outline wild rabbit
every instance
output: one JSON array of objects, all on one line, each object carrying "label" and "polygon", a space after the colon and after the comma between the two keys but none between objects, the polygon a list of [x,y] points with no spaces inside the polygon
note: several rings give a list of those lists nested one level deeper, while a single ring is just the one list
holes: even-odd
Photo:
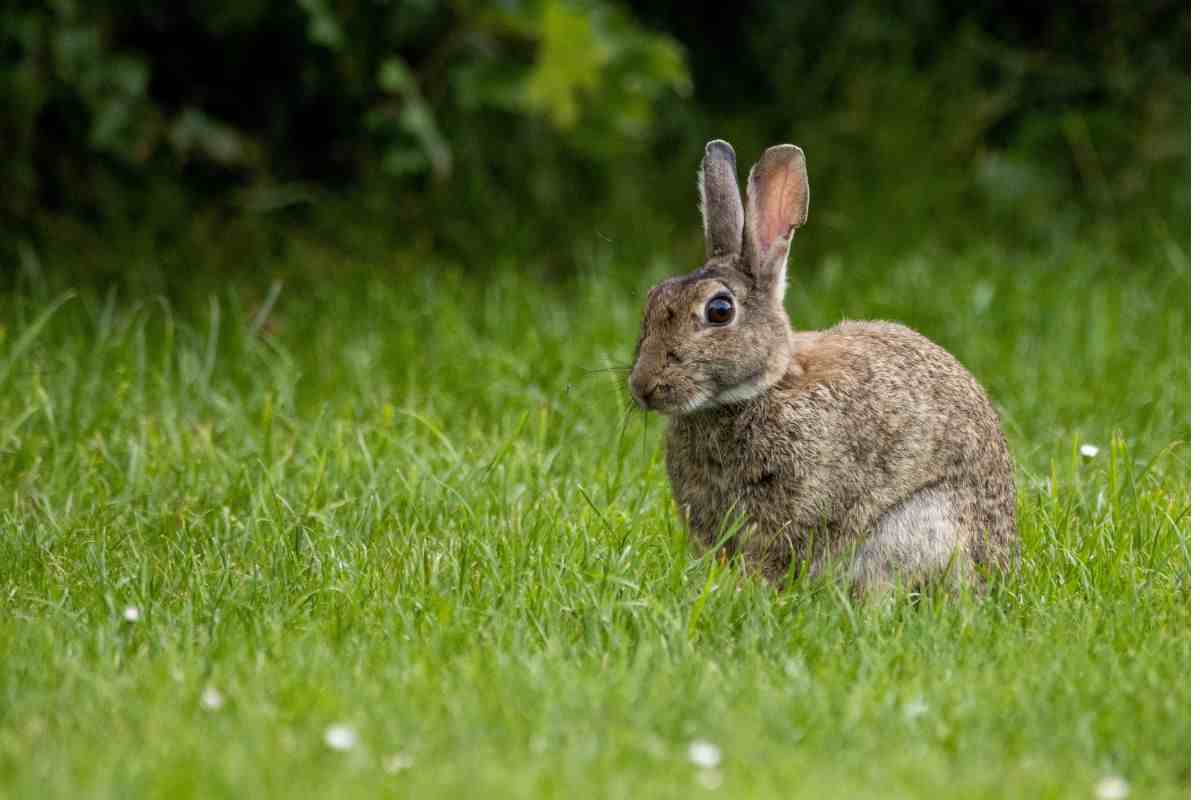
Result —
[{"label": "wild rabbit", "polygon": [[743,553],[749,566],[775,579],[802,565],[814,574],[841,563],[857,594],[944,578],[955,587],[976,583],[979,565],[1003,571],[1018,560],[1019,545],[1014,528],[1014,484],[1007,445],[996,414],[982,388],[953,356],[917,333],[897,323],[847,321],[819,332],[793,332],[784,304],[788,254],[794,229],[806,222],[809,196],[805,156],[800,148],[786,144],[769,148],[750,172],[745,213],[738,188],[735,155],[730,144],[719,140],[707,144],[699,184],[706,248],[706,263],[691,274],[666,280],[649,291],[629,387],[640,406],[668,416],[666,462],[675,501],[694,538],[707,547],[717,544],[724,531],[733,531],[727,546]]}]

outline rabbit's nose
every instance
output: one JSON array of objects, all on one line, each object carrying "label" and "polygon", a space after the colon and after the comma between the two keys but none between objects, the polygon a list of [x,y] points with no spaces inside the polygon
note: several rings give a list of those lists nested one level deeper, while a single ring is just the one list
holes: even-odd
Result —
[{"label": "rabbit's nose", "polygon": [[644,382],[631,382],[631,392],[636,400],[643,409],[648,410],[652,407],[653,401],[661,386],[656,379],[651,378]]}]

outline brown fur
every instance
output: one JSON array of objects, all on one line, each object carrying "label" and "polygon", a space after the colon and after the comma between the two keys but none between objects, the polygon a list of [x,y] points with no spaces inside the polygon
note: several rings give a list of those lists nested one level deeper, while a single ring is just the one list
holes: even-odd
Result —
[{"label": "brown fur", "polygon": [[[663,282],[649,294],[630,388],[641,404],[668,415],[667,468],[676,502],[696,541],[711,547],[727,529],[735,532],[730,545],[744,553],[751,566],[778,579],[797,563],[816,571],[844,562],[858,590],[949,575],[955,584],[974,581],[973,564],[1006,570],[1017,559],[1012,468],[999,420],[979,384],[949,353],[905,326],[884,322],[845,322],[822,332],[792,332],[781,300],[791,229],[807,214],[807,184],[802,157],[772,147],[773,161],[804,209],[779,205],[780,192],[771,192],[771,209],[755,207],[754,180],[771,185],[772,171],[752,178],[746,239],[752,254],[714,257],[692,275]],[[737,308],[732,323],[706,324],[705,304],[718,295],[729,295]],[[736,217],[729,209],[706,208],[705,222]],[[755,231],[781,232],[777,241],[757,242]],[[728,189],[712,191],[719,174],[709,181],[709,195],[730,196]],[[803,195],[794,190],[797,174],[803,179]],[[727,239],[732,225],[717,228]]]}]

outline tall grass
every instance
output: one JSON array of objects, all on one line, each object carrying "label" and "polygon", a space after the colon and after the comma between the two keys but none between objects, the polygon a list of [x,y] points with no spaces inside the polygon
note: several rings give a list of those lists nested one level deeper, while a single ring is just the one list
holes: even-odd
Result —
[{"label": "tall grass", "polygon": [[843,317],[899,318],[945,345],[983,380],[1000,410],[1017,462],[1024,567],[981,597],[862,609],[824,581],[771,588],[690,548],[671,503],[660,450],[661,421],[629,412],[619,367],[631,358],[644,288],[679,265],[613,246],[579,262],[572,279],[549,283],[537,264],[499,264],[488,280],[401,253],[368,265],[302,246],[254,278],[189,280],[187,289],[159,294],[134,281],[105,288],[31,262],[0,301],[0,794],[8,796],[465,796],[687,796],[1092,797],[1100,781],[1119,778],[1139,797],[1184,797],[1188,787],[1189,463],[1187,258],[1167,239],[1131,265],[1085,243],[1051,253],[1012,252],[999,245],[896,257],[868,249],[807,263],[801,244],[793,256],[791,312],[797,327],[823,327]]}]

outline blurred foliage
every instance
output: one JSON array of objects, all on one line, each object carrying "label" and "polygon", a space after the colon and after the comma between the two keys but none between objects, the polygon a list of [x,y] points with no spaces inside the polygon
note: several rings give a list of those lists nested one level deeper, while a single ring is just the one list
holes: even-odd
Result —
[{"label": "blurred foliage", "polygon": [[1104,0],[1082,4],[1014,5],[993,0],[963,4],[919,0],[901,3],[874,0],[847,4],[764,2],[680,15],[677,2],[641,3],[643,21],[675,34],[691,55],[697,102],[706,109],[711,130],[759,147],[778,141],[795,141],[807,148],[813,189],[813,222],[853,235],[927,236],[931,230],[962,226],[961,235],[979,236],[981,224],[995,234],[1045,239],[1078,235],[1083,228],[1152,220],[1186,226],[1188,202],[1189,13],[1183,2]]},{"label": "blurred foliage", "polygon": [[602,2],[578,3],[555,0],[498,4],[300,0],[290,4],[230,1],[168,6],[149,2],[54,0],[10,7],[0,13],[0,54],[4,95],[13,99],[0,117],[10,154],[4,165],[4,212],[21,216],[38,207],[84,208],[110,200],[94,183],[103,171],[124,178],[205,172],[221,186],[233,181],[302,180],[332,186],[379,172],[400,179],[445,181],[459,154],[482,149],[493,159],[502,159],[517,127],[537,126],[546,148],[598,161],[619,157],[652,134],[653,107],[665,95],[685,95],[690,87],[682,51],[670,38],[645,32],[625,11]]},{"label": "blurred foliage", "polygon": [[588,236],[636,237],[696,220],[690,182],[704,141],[720,135],[740,149],[743,174],[759,149],[778,140],[796,141],[808,150],[815,204],[810,242],[817,248],[867,235],[909,240],[994,234],[1042,241],[1108,226],[1187,225],[1189,9],[1180,2],[1125,3],[1120,0],[1017,9],[993,0],[967,6],[931,2],[831,4],[767,1],[703,9],[664,0],[625,5],[614,0],[508,0],[496,3],[425,0],[293,0],[163,4],[140,0],[0,0],[0,137],[7,149],[0,167],[0,232],[25,238],[50,216],[172,229],[207,207],[224,220],[249,213],[312,222],[318,209],[329,231],[344,230],[348,221],[387,226],[409,245],[454,251],[485,265],[495,251],[551,253],[587,245]]}]

